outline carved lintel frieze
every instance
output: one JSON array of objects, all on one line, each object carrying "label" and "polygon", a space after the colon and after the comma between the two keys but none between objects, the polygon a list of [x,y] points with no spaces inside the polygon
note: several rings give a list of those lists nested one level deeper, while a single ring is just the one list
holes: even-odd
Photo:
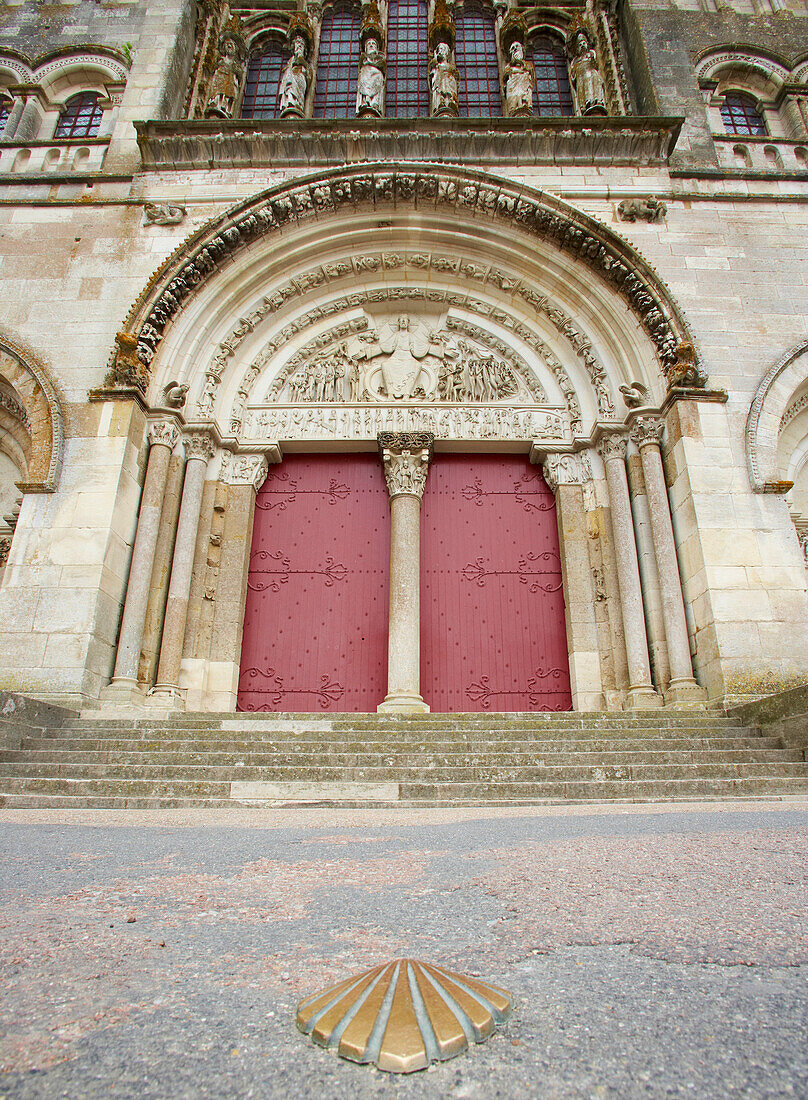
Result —
[{"label": "carved lintel frieze", "polygon": [[161,445],[173,450],[180,438],[180,431],[176,421],[169,419],[152,420],[148,426],[148,438],[151,445]]},{"label": "carved lintel frieze", "polygon": [[658,447],[661,443],[664,432],[665,425],[662,417],[653,415],[643,415],[636,418],[631,426],[630,437],[638,448],[650,445],[654,445]]},{"label": "carved lintel frieze", "polygon": [[186,457],[187,460],[198,459],[207,463],[214,453],[214,446],[213,441],[207,432],[193,431],[185,434],[183,439]]},{"label": "carved lintel frieze", "polygon": [[421,498],[424,490],[434,443],[434,434],[427,432],[411,432],[393,433],[383,432],[378,435],[379,451],[384,467],[388,490],[391,498],[398,495],[413,495]]},{"label": "carved lintel frieze", "polygon": [[268,461],[266,456],[262,454],[235,454],[224,460],[220,479],[230,485],[252,485],[256,492],[266,479],[268,472]]}]

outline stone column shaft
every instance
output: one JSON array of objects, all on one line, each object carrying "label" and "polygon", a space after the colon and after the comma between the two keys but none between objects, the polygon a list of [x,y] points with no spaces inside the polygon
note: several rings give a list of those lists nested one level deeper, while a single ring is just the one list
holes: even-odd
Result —
[{"label": "stone column shaft", "polygon": [[388,640],[388,693],[377,709],[383,712],[416,713],[430,710],[420,694],[420,510],[434,438],[430,433],[381,433],[378,438],[391,502],[390,593]]},{"label": "stone column shaft", "polygon": [[704,695],[694,679],[685,611],[660,444],[664,426],[661,417],[638,417],[632,429],[632,438],[639,447],[648,499],[653,542],[659,580],[671,678],[669,693],[672,703],[701,702]]},{"label": "stone column shaft", "polygon": [[174,421],[157,421],[150,425],[148,431],[151,442],[131,563],[112,685],[124,688],[136,688],[138,667],[164,495],[171,453],[180,435]]},{"label": "stone column shaft", "polygon": [[624,439],[609,435],[601,441],[599,448],[604,461],[610,497],[615,551],[629,674],[628,707],[645,708],[661,706],[662,700],[652,685],[640,576],[625,464],[626,445]]},{"label": "stone column shaft", "polygon": [[186,438],[187,459],[163,630],[155,694],[175,694],[178,687],[196,542],[207,463],[214,450],[208,435],[194,434]]}]

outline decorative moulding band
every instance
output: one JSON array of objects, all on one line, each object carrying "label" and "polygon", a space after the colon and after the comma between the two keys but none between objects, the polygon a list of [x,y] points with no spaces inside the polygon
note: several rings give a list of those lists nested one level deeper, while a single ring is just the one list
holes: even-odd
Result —
[{"label": "decorative moulding band", "polygon": [[376,164],[322,172],[280,185],[251,198],[196,232],[159,268],[131,310],[127,322],[128,331],[137,335],[137,352],[145,377],[166,329],[183,305],[229,258],[258,239],[287,226],[369,206],[379,210],[416,207],[449,215],[455,214],[508,224],[526,235],[546,240],[583,263],[623,298],[650,337],[664,370],[677,362],[677,347],[684,341],[692,345],[687,326],[666,285],[630,244],[599,222],[550,195],[485,173],[443,165],[398,165],[395,169]]},{"label": "decorative moulding band", "polygon": [[672,117],[612,117],[594,118],[490,118],[482,126],[478,120],[454,118],[407,119],[377,119],[182,120],[135,122],[144,168],[157,170],[300,166],[334,166],[353,161],[465,161],[483,165],[575,164],[653,166],[666,164],[676,144],[683,119]]}]

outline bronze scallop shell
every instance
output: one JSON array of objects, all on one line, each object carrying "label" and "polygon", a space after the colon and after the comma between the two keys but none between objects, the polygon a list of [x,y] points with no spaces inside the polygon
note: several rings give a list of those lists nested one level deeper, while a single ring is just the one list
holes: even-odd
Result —
[{"label": "bronze scallop shell", "polygon": [[351,1061],[374,1064],[383,1071],[406,1073],[426,1068],[431,1062],[448,1060],[465,1051],[470,1042],[483,1042],[512,1012],[512,995],[485,981],[453,973],[445,968],[408,958],[398,958],[361,973],[302,1000],[297,1008],[297,1026],[317,1043]]}]

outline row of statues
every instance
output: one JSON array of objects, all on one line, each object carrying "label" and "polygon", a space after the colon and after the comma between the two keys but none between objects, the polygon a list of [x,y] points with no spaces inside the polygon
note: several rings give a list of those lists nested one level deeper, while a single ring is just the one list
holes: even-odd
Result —
[{"label": "row of statues", "polygon": [[[361,51],[358,71],[355,109],[357,117],[383,117],[385,109],[386,61],[383,48],[384,34],[375,3],[371,3],[360,31]],[[291,37],[291,53],[280,75],[278,91],[278,109],[281,117],[304,117],[314,74],[309,58],[312,38],[304,17],[298,16]],[[232,19],[220,42],[218,63],[210,84],[206,115],[231,119],[240,92],[246,52],[243,38]],[[607,114],[605,87],[589,32],[579,24],[568,37],[569,73],[580,114]],[[454,31],[447,19],[442,36],[435,36],[428,65],[431,117],[453,117],[459,114],[459,74],[454,55]],[[532,116],[535,81],[534,65],[525,56],[525,33],[518,23],[502,40],[508,58],[502,73],[505,113],[509,117]]]}]

